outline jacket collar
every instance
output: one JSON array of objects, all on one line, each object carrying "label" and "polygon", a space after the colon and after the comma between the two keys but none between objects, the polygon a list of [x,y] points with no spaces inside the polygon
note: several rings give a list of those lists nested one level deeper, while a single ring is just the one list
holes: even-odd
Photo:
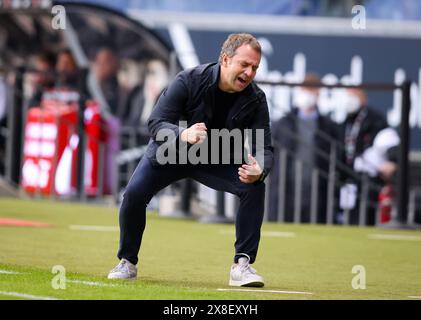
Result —
[{"label": "jacket collar", "polygon": [[218,85],[220,70],[220,64],[217,62],[218,63],[214,63],[212,67],[211,65],[211,73],[212,71],[211,80],[211,86],[216,86]]},{"label": "jacket collar", "polygon": [[[206,103],[204,111],[207,119],[212,119],[213,115],[214,98],[214,93],[218,85],[219,78],[220,74],[220,65],[221,64],[217,63],[207,65],[207,68],[210,68],[211,74],[208,80],[208,85],[206,91],[207,91],[206,95],[208,103]],[[259,98],[255,84],[251,83],[247,88],[240,92],[238,97],[231,109],[230,114],[231,119],[234,116],[239,115],[243,109],[253,101]]]}]

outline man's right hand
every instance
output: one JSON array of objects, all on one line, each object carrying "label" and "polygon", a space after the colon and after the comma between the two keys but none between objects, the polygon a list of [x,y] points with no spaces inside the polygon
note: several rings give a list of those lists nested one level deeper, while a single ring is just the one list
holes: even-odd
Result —
[{"label": "man's right hand", "polygon": [[191,144],[197,144],[195,143],[201,144],[206,139],[207,135],[207,129],[205,123],[197,123],[182,131],[181,135],[181,139],[183,142],[187,142]]}]

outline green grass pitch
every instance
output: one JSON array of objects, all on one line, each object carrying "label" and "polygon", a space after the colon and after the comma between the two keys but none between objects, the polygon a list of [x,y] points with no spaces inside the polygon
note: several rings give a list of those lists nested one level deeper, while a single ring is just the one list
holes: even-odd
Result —
[{"label": "green grass pitch", "polygon": [[[322,226],[264,223],[258,257],[254,267],[264,276],[266,284],[262,291],[223,291],[217,289],[229,289],[228,283],[229,269],[234,251],[234,226],[201,224],[192,220],[179,220],[160,217],[155,213],[148,213],[146,229],[140,254],[138,281],[107,280],[107,274],[118,262],[116,256],[119,238],[117,208],[39,200],[22,200],[2,198],[0,202],[0,218],[10,218],[51,223],[50,228],[0,227],[0,299],[52,298],[61,299],[123,299],[158,300],[189,299],[208,300],[221,299],[244,300],[265,299],[416,299],[421,296],[421,232],[337,226]],[[53,266],[63,266],[65,271],[66,289],[56,289],[52,286],[58,274],[52,272]],[[365,271],[365,289],[354,289],[352,283],[363,283],[362,272],[352,273],[353,267],[358,265],[363,266]],[[75,226],[110,226],[102,231],[75,229]]]}]

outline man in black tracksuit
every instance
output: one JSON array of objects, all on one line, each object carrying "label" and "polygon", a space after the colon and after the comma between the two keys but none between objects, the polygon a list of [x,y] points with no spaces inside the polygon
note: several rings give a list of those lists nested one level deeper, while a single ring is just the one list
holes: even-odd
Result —
[{"label": "man in black tracksuit", "polygon": [[[227,38],[222,47],[218,63],[203,65],[180,72],[170,86],[162,93],[148,121],[149,130],[152,136],[146,153],[133,174],[126,189],[120,211],[120,246],[117,257],[122,261],[109,274],[108,278],[131,279],[136,278],[138,255],[145,226],[145,209],[151,198],[159,191],[175,181],[185,178],[191,178],[212,188],[235,194],[240,198],[240,204],[236,219],[236,237],[234,263],[230,271],[230,286],[264,286],[264,281],[251,266],[257,255],[264,209],[265,189],[264,179],[268,174],[273,161],[269,115],[265,95],[253,82],[261,57],[261,47],[255,38],[248,34],[232,34]],[[213,129],[243,130],[252,129],[252,139],[247,139],[251,146],[247,157],[242,151],[239,163],[238,153],[234,152],[230,142],[229,163],[221,163],[220,158],[226,156],[228,150],[205,149],[210,151],[208,163],[193,164],[189,154],[188,162],[181,162],[184,152],[205,142],[211,147],[208,137],[213,137]],[[169,153],[175,150],[177,157],[177,163],[162,164],[162,146]],[[259,130],[264,133],[260,142],[256,137]],[[212,155],[219,151],[216,165]],[[186,127],[180,126],[180,120],[186,120]],[[160,139],[163,132],[167,134],[167,139]],[[242,136],[242,146],[246,137]]]},{"label": "man in black tracksuit", "polygon": [[[273,135],[275,155],[274,166],[271,172],[270,180],[268,217],[270,221],[277,221],[280,209],[278,191],[279,193],[280,169],[280,151],[283,147],[287,152],[285,176],[286,182],[285,201],[282,205],[284,206],[284,222],[294,222],[295,210],[295,184],[300,181],[296,181],[296,170],[295,165],[298,160],[302,161],[303,166],[302,168],[303,172],[309,171],[309,174],[303,174],[300,182],[302,183],[301,194],[300,214],[298,222],[306,223],[310,222],[311,199],[312,193],[312,174],[314,169],[318,170],[317,190],[316,223],[326,223],[327,219],[326,215],[327,209],[327,175],[329,171],[329,156],[331,149],[331,143],[337,135],[338,128],[330,119],[325,116],[321,115],[316,111],[317,117],[312,122],[312,127],[310,120],[304,120],[300,118],[298,109],[294,109],[284,117],[273,125]],[[300,152],[301,149],[308,150],[307,152]]]},{"label": "man in black tracksuit", "polygon": [[[312,221],[311,209],[313,208],[314,222],[321,223],[326,223],[327,201],[328,188],[327,177],[329,169],[329,159],[332,146],[338,134],[336,124],[327,117],[320,114],[317,104],[320,88],[303,85],[295,89],[293,99],[293,109],[273,124],[272,129],[274,148],[274,164],[270,177],[268,219],[276,222],[282,213],[283,222],[302,222],[307,223]],[[317,74],[309,73],[304,79],[304,83],[315,85],[321,85],[321,80]],[[285,179],[284,202],[280,204],[279,191],[281,178]],[[286,152],[285,173],[281,169],[282,165],[280,155],[281,151]],[[296,198],[299,194],[300,203],[296,202]],[[302,172],[297,175],[297,167]]]},{"label": "man in black tracksuit", "polygon": [[[340,129],[340,137],[344,144],[344,147],[341,156],[342,160],[349,169],[354,170],[355,159],[363,154],[365,150],[372,146],[376,135],[382,130],[388,127],[386,120],[383,115],[368,106],[366,93],[360,89],[347,89],[347,97],[344,102],[344,107],[347,113],[347,116]],[[367,195],[368,204],[366,212],[366,224],[373,225],[376,223],[376,215],[378,196],[378,189],[382,186],[382,181],[380,177],[367,177],[369,184],[368,197]],[[361,200],[361,195],[363,175],[355,172],[351,174],[347,171],[340,171],[340,177],[343,183],[351,183],[357,186],[358,193],[356,205],[350,211],[349,222],[353,225],[360,223],[359,208],[359,204]]]}]

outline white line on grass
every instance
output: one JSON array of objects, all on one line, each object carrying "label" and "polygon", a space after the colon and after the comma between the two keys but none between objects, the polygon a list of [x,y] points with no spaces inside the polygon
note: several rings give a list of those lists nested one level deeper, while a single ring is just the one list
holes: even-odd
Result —
[{"label": "white line on grass", "polygon": [[288,238],[297,236],[295,232],[289,232],[271,231],[262,231],[261,234],[264,237],[283,237]]},{"label": "white line on grass", "polygon": [[96,282],[89,281],[73,280],[66,280],[66,282],[80,284],[92,286],[110,287],[114,287],[117,285],[112,284],[108,284]]},{"label": "white line on grass", "polygon": [[311,295],[314,293],[306,292],[290,291],[272,290],[251,289],[230,289],[218,288],[217,291],[229,291],[248,292],[254,292],[269,293],[273,293],[292,294],[300,294]]},{"label": "white line on grass", "polygon": [[0,291],[0,295],[14,296],[15,297],[27,299],[36,300],[59,300],[59,299],[52,297],[48,297],[31,295],[23,293],[11,292],[4,291]]},{"label": "white line on grass", "polygon": [[[296,237],[296,233],[294,232],[290,232],[272,231],[262,231],[261,234],[262,237],[283,237],[287,238]],[[220,233],[223,234],[235,235],[235,231],[233,230],[226,230],[222,229],[221,228]]]},{"label": "white line on grass", "polygon": [[91,231],[110,232],[115,232],[119,231],[119,227],[115,226],[107,226],[87,225],[71,225],[68,227],[72,230],[85,231]]},{"label": "white line on grass", "polygon": [[394,234],[369,234],[368,237],[369,239],[378,240],[388,240],[407,241],[421,241],[421,236],[404,235]]},{"label": "white line on grass", "polygon": [[17,274],[21,274],[23,273],[13,271],[5,270],[1,270],[0,268],[0,274],[15,274],[13,275]]},{"label": "white line on grass", "polygon": [[408,298],[417,299],[421,299],[421,296],[408,296]]}]

